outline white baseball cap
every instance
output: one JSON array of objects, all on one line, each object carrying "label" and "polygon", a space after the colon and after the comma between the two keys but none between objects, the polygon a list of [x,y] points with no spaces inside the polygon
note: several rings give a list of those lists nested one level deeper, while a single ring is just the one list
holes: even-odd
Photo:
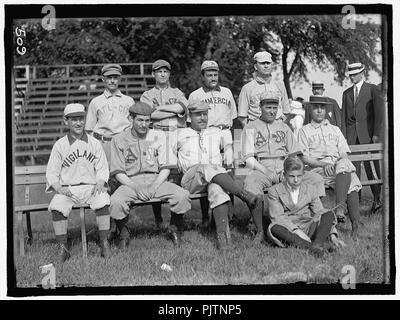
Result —
[{"label": "white baseball cap", "polygon": [[262,52],[257,52],[253,57],[255,62],[260,62],[258,63],[267,62],[271,62],[272,64],[272,57],[270,53],[266,51],[260,51]]},{"label": "white baseball cap", "polygon": [[77,103],[73,103],[73,104],[67,104],[64,110],[64,115],[65,117],[70,116],[81,116],[86,114],[85,112],[85,108],[82,104]]}]

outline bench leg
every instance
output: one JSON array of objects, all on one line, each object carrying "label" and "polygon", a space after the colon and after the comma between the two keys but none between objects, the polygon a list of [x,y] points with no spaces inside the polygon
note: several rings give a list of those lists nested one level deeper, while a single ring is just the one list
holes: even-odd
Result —
[{"label": "bench leg", "polygon": [[31,245],[32,245],[33,241],[32,231],[31,224],[31,219],[30,212],[27,212],[25,213],[26,217],[26,221],[28,236],[28,244]]},{"label": "bench leg", "polygon": [[18,212],[17,213],[18,234],[19,250],[19,252],[20,256],[24,256],[24,241],[23,222],[23,213],[24,212],[20,211]]},{"label": "bench leg", "polygon": [[83,253],[83,257],[86,258],[87,258],[87,243],[86,238],[85,221],[85,208],[80,208],[81,229],[82,245]]}]

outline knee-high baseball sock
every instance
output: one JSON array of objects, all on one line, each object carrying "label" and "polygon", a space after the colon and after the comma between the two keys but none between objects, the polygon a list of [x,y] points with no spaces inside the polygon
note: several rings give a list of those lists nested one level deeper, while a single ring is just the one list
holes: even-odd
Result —
[{"label": "knee-high baseball sock", "polygon": [[100,241],[107,239],[110,231],[110,222],[109,207],[108,205],[100,209],[96,210],[95,209],[96,219],[99,231],[99,235]]},{"label": "knee-high baseball sock", "polygon": [[360,219],[359,201],[358,194],[356,191],[354,191],[347,195],[347,202],[350,219],[350,220],[352,224],[352,228],[353,230],[358,227],[358,226]]},{"label": "knee-high baseball sock", "polygon": [[311,243],[302,238],[296,234],[289,231],[289,230],[282,226],[278,225],[274,225],[271,229],[271,233],[277,238],[287,244],[293,246],[304,249],[308,249],[311,245]]},{"label": "knee-high baseball sock", "polygon": [[227,192],[231,193],[235,195],[239,195],[241,193],[241,189],[231,177],[229,174],[225,173],[221,173],[213,177],[212,182],[213,182],[219,185]]},{"label": "knee-high baseball sock", "polygon": [[350,186],[351,180],[351,173],[345,172],[346,173],[341,173],[337,174],[335,179],[336,185],[335,189],[336,199],[336,204],[340,204],[344,205],[346,201],[347,197],[347,194]]},{"label": "knee-high baseball sock", "polygon": [[257,229],[257,232],[259,232],[263,231],[263,202],[261,201],[259,201],[254,209],[251,210],[252,217]]},{"label": "knee-high baseball sock", "polygon": [[127,224],[129,220],[129,216],[126,216],[126,217],[120,220],[115,220],[117,227],[120,233],[120,238],[125,240],[129,238],[129,231],[127,225]]},{"label": "knee-high baseball sock", "polygon": [[334,213],[331,211],[328,212],[323,214],[321,217],[319,225],[316,230],[316,235],[313,244],[321,244],[326,241],[330,233],[333,224],[334,218]]},{"label": "knee-high baseball sock", "polygon": [[67,245],[67,236],[68,218],[64,216],[61,212],[54,210],[52,210],[52,216],[53,226],[55,233],[57,242]]},{"label": "knee-high baseball sock", "polygon": [[171,211],[170,228],[174,231],[183,231],[184,229],[184,214],[178,214],[174,212]]},{"label": "knee-high baseball sock", "polygon": [[213,214],[216,226],[216,230],[217,234],[219,234],[225,232],[227,227],[228,221],[229,207],[228,202],[227,202],[215,207],[213,210]]}]

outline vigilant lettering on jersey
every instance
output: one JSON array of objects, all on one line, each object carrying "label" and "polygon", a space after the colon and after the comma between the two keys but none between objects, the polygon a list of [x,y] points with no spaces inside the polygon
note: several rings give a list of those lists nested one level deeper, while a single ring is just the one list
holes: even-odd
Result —
[{"label": "vigilant lettering on jersey", "polygon": [[79,149],[75,150],[77,151],[74,151],[67,156],[66,157],[63,162],[62,165],[62,167],[68,167],[75,161],[80,158],[84,158],[88,161],[92,163],[95,159],[96,158],[95,155],[90,152],[89,151],[89,155],[87,151],[88,150],[84,150],[83,154],[82,152],[81,154]]},{"label": "vigilant lettering on jersey", "polygon": [[259,147],[263,145],[267,142],[266,138],[262,135],[260,131],[257,131],[256,139],[255,143],[256,147]]}]

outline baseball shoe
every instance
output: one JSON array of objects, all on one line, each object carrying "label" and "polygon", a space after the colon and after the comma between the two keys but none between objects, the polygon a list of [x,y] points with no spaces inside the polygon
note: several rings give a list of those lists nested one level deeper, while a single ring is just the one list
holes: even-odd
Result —
[{"label": "baseball shoe", "polygon": [[100,251],[101,257],[105,258],[109,258],[109,257],[111,253],[109,241],[107,239],[100,241]]},{"label": "baseball shoe", "polygon": [[71,255],[69,250],[68,245],[65,245],[61,243],[59,243],[59,262],[62,263],[63,263],[70,258]]}]

